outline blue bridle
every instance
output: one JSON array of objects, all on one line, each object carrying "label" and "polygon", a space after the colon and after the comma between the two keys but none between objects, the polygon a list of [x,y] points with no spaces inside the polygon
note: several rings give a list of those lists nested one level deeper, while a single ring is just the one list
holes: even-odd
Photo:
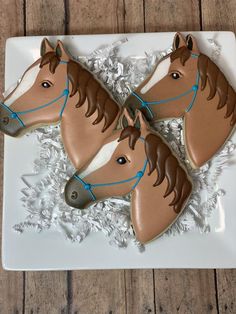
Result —
[{"label": "blue bridle", "polygon": [[[69,92],[69,80],[67,76],[66,82],[66,86],[61,95],[49,102],[38,107],[23,111],[18,111],[16,112],[12,110],[2,102],[0,102],[0,105],[6,109],[7,111],[11,113],[10,117],[13,119],[15,119],[23,126],[21,127],[26,127],[20,116],[23,115],[37,111],[45,108],[56,103],[59,100],[64,97],[65,97],[64,101],[59,114],[60,120],[64,111],[68,100]],[[60,61],[61,64],[67,64],[67,61]]]},{"label": "blue bridle", "polygon": [[[147,166],[148,160],[146,159],[143,166],[141,170],[137,172],[135,176],[129,178],[124,180],[107,183],[103,183],[91,184],[87,182],[86,182],[78,175],[74,175],[74,178],[80,182],[82,184],[83,188],[89,192],[91,197],[93,201],[96,201],[96,196],[93,191],[94,188],[101,187],[118,185],[133,181],[135,180],[135,182],[131,189],[131,191],[134,190],[139,183],[143,176],[145,172]],[[144,138],[140,137],[139,139],[143,141],[144,141]]]},{"label": "blue bridle", "polygon": [[[153,117],[154,119],[154,115],[150,107],[150,105],[156,105],[163,104],[169,102],[174,101],[187,95],[193,92],[193,96],[191,101],[185,111],[188,112],[190,111],[194,104],[196,97],[199,85],[199,79],[200,75],[198,70],[197,73],[195,83],[190,89],[183,93],[174,97],[161,100],[158,101],[148,102],[142,99],[139,95],[134,92],[132,92],[132,96],[133,95],[139,100],[141,104],[141,108],[145,108],[149,113],[152,119]],[[192,53],[191,56],[193,58],[197,58],[200,56]]]}]

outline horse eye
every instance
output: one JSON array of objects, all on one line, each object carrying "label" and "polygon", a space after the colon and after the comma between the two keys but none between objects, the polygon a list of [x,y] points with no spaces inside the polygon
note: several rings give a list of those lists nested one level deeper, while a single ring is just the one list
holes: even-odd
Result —
[{"label": "horse eye", "polygon": [[120,158],[116,158],[118,159],[116,160],[118,164],[122,165],[126,163],[127,161],[125,157],[118,157]]},{"label": "horse eye", "polygon": [[179,73],[175,72],[174,71],[171,75],[173,79],[179,79],[180,77]]},{"label": "horse eye", "polygon": [[41,86],[44,88],[48,88],[52,86],[48,81],[45,81],[41,83]]}]

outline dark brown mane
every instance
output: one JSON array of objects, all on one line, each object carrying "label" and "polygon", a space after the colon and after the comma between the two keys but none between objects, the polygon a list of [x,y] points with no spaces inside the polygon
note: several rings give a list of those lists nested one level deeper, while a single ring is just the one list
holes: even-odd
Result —
[{"label": "dark brown mane", "polygon": [[[86,113],[86,117],[90,117],[97,109],[97,117],[93,123],[94,125],[99,123],[104,117],[104,125],[102,131],[103,132],[113,123],[117,116],[119,112],[119,108],[118,104],[114,101],[110,95],[105,89],[95,78],[92,73],[87,70],[81,65],[79,63],[72,60],[68,60],[67,70],[68,78],[71,83],[72,87],[70,97],[74,96],[78,91],[80,98],[79,96],[79,101],[76,107],[81,107],[84,103],[87,98],[88,104],[88,108]],[[49,70],[53,73],[55,72],[56,68],[60,62],[60,58],[56,54],[55,52],[49,52],[42,56],[40,67],[42,67],[47,64],[49,64]]]},{"label": "dark brown mane", "polygon": [[[201,53],[198,58],[198,70],[200,75],[201,83],[201,90],[205,89],[207,82],[208,82],[210,88],[210,92],[207,100],[210,100],[215,97],[217,91],[219,98],[219,102],[217,108],[218,110],[222,108],[227,104],[227,111],[225,115],[225,118],[232,116],[230,124],[233,126],[236,122],[236,94],[234,90],[227,80],[222,72],[214,62],[207,56]],[[186,47],[184,46],[177,49],[170,54],[171,63],[178,58],[179,58],[182,65],[189,59],[191,55],[191,51]]]},{"label": "dark brown mane", "polygon": [[140,130],[133,126],[127,126],[127,127],[123,129],[120,135],[120,137],[118,141],[121,141],[125,139],[125,138],[129,138],[129,146],[133,151],[135,147],[135,145],[141,134]]},{"label": "dark brown mane", "polygon": [[[149,176],[156,170],[158,176],[154,186],[160,185],[166,177],[168,183],[166,191],[163,197],[167,197],[170,193],[174,192],[174,197],[172,201],[169,205],[174,207],[174,210],[177,214],[182,209],[184,204],[188,198],[190,194],[192,189],[192,185],[185,171],[176,158],[166,143],[162,140],[160,136],[149,132],[145,139],[145,150],[147,158],[149,165]],[[122,130],[119,140],[120,141],[124,140],[125,138],[129,138],[129,146],[133,150],[137,141],[140,136],[140,130],[132,126],[128,126]]]},{"label": "dark brown mane", "polygon": [[198,68],[201,80],[201,90],[205,90],[207,81],[211,90],[207,99],[210,100],[216,95],[216,91],[219,97],[219,101],[217,109],[220,109],[227,105],[227,111],[224,118],[229,118],[232,114],[230,125],[234,125],[236,121],[236,94],[234,90],[227,80],[224,75],[214,62],[211,61],[210,58],[200,53],[198,60]]},{"label": "dark brown mane", "polygon": [[173,51],[170,55],[171,64],[174,60],[175,60],[179,58],[182,65],[184,66],[186,61],[190,58],[191,54],[191,52],[187,47],[183,46]]},{"label": "dark brown mane", "polygon": [[60,59],[58,57],[55,53],[55,52],[51,51],[53,52],[48,52],[42,56],[40,64],[40,68],[42,68],[44,65],[49,64],[49,69],[51,73],[55,73],[55,70],[59,63],[60,63]]},{"label": "dark brown mane", "polygon": [[192,185],[185,171],[176,158],[166,143],[158,136],[150,132],[145,139],[145,150],[149,165],[149,176],[155,169],[158,177],[153,186],[157,186],[161,184],[166,177],[167,181],[167,188],[164,197],[167,197],[170,193],[174,192],[174,197],[172,201],[169,205],[174,206],[174,210],[177,214],[182,209],[192,190]]}]

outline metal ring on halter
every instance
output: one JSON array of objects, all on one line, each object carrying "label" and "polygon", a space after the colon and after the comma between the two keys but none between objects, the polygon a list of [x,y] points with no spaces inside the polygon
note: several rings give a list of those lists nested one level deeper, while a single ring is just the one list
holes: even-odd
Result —
[{"label": "metal ring on halter", "polygon": [[[149,102],[143,100],[139,95],[134,92],[132,92],[132,96],[133,95],[139,100],[141,104],[141,108],[146,108],[153,119],[154,115],[151,108],[148,106],[152,105],[156,105],[163,104],[168,102],[173,101],[188,95],[189,94],[193,92],[194,93],[191,101],[189,105],[185,111],[188,112],[191,110],[194,104],[196,97],[199,85],[199,78],[200,76],[198,70],[197,73],[195,83],[190,89],[183,93],[174,97],[161,100],[157,101]],[[198,54],[193,54],[192,52],[191,57],[196,58],[200,57],[199,56]]]},{"label": "metal ring on halter", "polygon": [[[24,115],[28,113],[35,112],[39,110],[43,109],[55,103],[63,97],[65,97],[65,99],[63,104],[59,115],[60,118],[60,120],[65,109],[67,103],[69,92],[69,81],[68,76],[66,82],[66,87],[61,94],[61,95],[54,99],[50,102],[42,105],[38,107],[23,111],[20,111],[16,112],[12,110],[2,102],[0,102],[0,105],[4,107],[4,108],[11,113],[10,117],[13,119],[15,119],[24,127],[26,127],[24,123],[20,117],[18,116],[23,115]],[[60,63],[65,64],[69,63],[66,61],[60,61]]]},{"label": "metal ring on halter", "polygon": [[[146,169],[148,161],[147,158],[144,163],[144,165],[142,169],[137,172],[135,176],[129,178],[124,180],[107,183],[103,183],[91,184],[85,181],[78,175],[74,175],[74,178],[77,180],[82,184],[83,188],[89,192],[94,202],[96,200],[96,196],[93,191],[94,188],[98,187],[111,186],[118,185],[133,181],[134,180],[136,180],[131,190],[134,190],[139,183],[143,176],[146,170]],[[144,141],[144,138],[140,137],[139,139],[143,141]]]}]

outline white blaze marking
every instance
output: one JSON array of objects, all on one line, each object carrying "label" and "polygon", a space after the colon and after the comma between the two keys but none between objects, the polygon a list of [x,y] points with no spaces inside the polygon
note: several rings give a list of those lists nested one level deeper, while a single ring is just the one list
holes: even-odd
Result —
[{"label": "white blaze marking", "polygon": [[18,83],[18,80],[17,82],[13,84],[6,90],[2,93],[3,97],[5,98],[17,87]]},{"label": "white blaze marking", "polygon": [[170,57],[169,57],[160,62],[151,78],[145,86],[141,89],[141,93],[144,94],[157,83],[164,77],[168,74],[168,71],[171,63],[170,61]]},{"label": "white blaze marking", "polygon": [[33,85],[35,81],[40,70],[39,64],[38,64],[26,72],[16,89],[9,99],[5,100],[4,104],[8,106],[9,106],[14,103],[17,99],[29,90]]},{"label": "white blaze marking", "polygon": [[95,171],[105,165],[110,159],[119,143],[118,140],[115,140],[111,142],[106,144],[102,147],[94,158],[85,170],[81,173],[80,177],[83,178],[87,176],[91,173]]}]

